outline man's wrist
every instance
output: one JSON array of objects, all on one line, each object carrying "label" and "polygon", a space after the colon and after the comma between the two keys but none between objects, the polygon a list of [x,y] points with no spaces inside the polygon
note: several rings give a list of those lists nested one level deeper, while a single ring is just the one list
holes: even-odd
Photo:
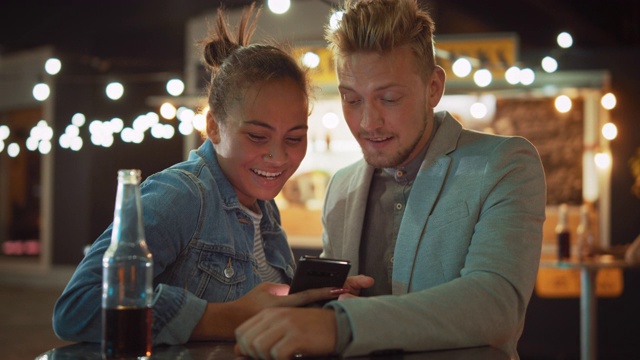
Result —
[{"label": "man's wrist", "polygon": [[338,305],[336,301],[332,301],[325,306],[325,308],[333,310],[336,321],[336,345],[335,350],[336,354],[341,354],[348,347],[351,342],[352,338],[352,331],[350,322],[347,314],[342,307]]}]

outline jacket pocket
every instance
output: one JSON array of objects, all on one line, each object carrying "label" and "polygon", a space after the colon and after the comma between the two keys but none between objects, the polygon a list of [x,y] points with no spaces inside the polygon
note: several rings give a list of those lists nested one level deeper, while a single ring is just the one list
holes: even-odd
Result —
[{"label": "jacket pocket", "polygon": [[244,294],[246,288],[253,288],[246,285],[247,274],[251,274],[252,268],[251,262],[243,256],[237,256],[226,253],[214,252],[202,253],[199,259],[197,267],[199,280],[197,282],[197,289],[194,289],[197,296],[211,302],[223,302],[232,301],[240,297]]}]

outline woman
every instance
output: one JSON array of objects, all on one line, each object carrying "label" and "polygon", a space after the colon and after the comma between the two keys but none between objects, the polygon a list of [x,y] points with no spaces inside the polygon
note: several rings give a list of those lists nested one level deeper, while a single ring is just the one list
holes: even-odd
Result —
[{"label": "woman", "polygon": [[[291,56],[276,47],[264,45],[248,45],[258,15],[253,6],[242,16],[237,42],[231,39],[221,11],[218,15],[216,32],[204,44],[204,58],[212,74],[208,90],[207,139],[197,151],[192,151],[188,160],[149,177],[141,186],[146,241],[154,259],[153,344],[180,344],[192,340],[233,338],[233,331],[241,323],[267,306],[298,306],[318,300],[338,297],[342,290],[322,289],[286,296],[295,264],[280,223],[280,215],[273,199],[302,162],[307,146],[307,120],[309,112],[309,85],[306,74]],[[101,305],[102,257],[110,242],[112,224],[96,241],[78,267],[54,308],[53,323],[56,334],[65,341],[101,341]]]}]

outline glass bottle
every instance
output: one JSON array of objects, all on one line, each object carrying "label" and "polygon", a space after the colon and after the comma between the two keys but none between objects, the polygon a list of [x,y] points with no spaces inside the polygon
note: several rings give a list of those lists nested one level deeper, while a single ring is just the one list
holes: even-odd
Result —
[{"label": "glass bottle", "polygon": [[595,237],[590,219],[590,207],[586,204],[582,204],[580,211],[580,222],[577,228],[576,232],[577,254],[578,260],[582,261],[593,256],[595,252]]},{"label": "glass bottle", "polygon": [[563,203],[559,206],[558,211],[558,222],[555,230],[557,239],[558,255],[558,260],[561,261],[570,260],[570,234],[568,224],[568,205]]},{"label": "glass bottle", "polygon": [[140,191],[140,169],[118,170],[118,182],[111,242],[103,257],[102,334],[102,349],[103,357],[108,359],[143,358],[151,356],[152,338],[151,334],[152,314],[151,308],[153,297],[153,260],[145,242]]}]

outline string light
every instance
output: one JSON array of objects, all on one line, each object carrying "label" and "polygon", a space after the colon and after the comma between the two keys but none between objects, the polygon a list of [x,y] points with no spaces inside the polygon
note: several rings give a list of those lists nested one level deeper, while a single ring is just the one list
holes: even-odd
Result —
[{"label": "string light", "polygon": [[45,63],[44,67],[46,72],[50,75],[55,75],[59,73],[61,69],[62,65],[61,61],[59,59],[55,58],[49,58]]},{"label": "string light", "polygon": [[166,102],[161,105],[160,110],[160,115],[164,118],[170,120],[170,119],[174,119],[176,117],[177,111],[175,107],[171,103],[167,102]]},{"label": "string light", "polygon": [[10,157],[14,158],[18,156],[20,152],[20,145],[14,142],[12,143],[10,143],[7,148],[7,152]]},{"label": "string light", "polygon": [[542,59],[541,65],[544,71],[548,72],[546,73],[551,73],[555,72],[558,68],[558,64],[557,60],[552,57],[548,56],[547,56]]},{"label": "string light", "polygon": [[344,12],[342,11],[335,11],[331,16],[329,22],[329,26],[331,30],[333,30],[337,29],[338,26],[340,21],[341,21],[344,14]]},{"label": "string light", "polygon": [[616,138],[618,133],[618,131],[616,125],[612,123],[606,123],[602,128],[602,134],[604,138],[608,140],[612,140]]},{"label": "string light", "polygon": [[611,166],[612,160],[610,155],[606,153],[597,153],[594,157],[594,161],[597,167],[604,170],[605,169],[609,168]]},{"label": "string light", "polygon": [[568,96],[564,95],[559,95],[555,100],[555,106],[556,110],[562,113],[566,113],[571,110],[572,105],[572,101],[571,100]]},{"label": "string light", "polygon": [[601,99],[601,104],[604,108],[608,110],[612,110],[616,105],[617,101],[615,95],[612,93],[606,93]]},{"label": "string light", "polygon": [[485,117],[487,115],[488,111],[486,105],[480,102],[475,102],[477,103],[472,104],[470,108],[470,113],[473,118],[477,119],[481,119]]},{"label": "string light", "polygon": [[286,13],[289,9],[291,4],[289,0],[268,0],[268,7],[270,11],[276,14],[282,14]]},{"label": "string light", "polygon": [[166,85],[166,89],[169,94],[173,96],[178,96],[182,94],[184,92],[185,86],[184,82],[179,79],[175,78],[169,80]]},{"label": "string light", "polygon": [[50,90],[49,86],[45,83],[37,83],[33,88],[32,93],[33,96],[36,100],[40,101],[44,101],[48,98],[50,94]]},{"label": "string light", "polygon": [[337,127],[340,121],[340,119],[338,115],[332,112],[328,112],[322,116],[322,120],[321,120],[324,127],[328,129],[333,129]]},{"label": "string light", "polygon": [[320,63],[320,59],[319,55],[315,53],[310,51],[305,53],[302,58],[302,63],[309,68],[314,69],[318,67]]},{"label": "string light", "polygon": [[491,72],[487,69],[483,68],[478,70],[474,73],[474,81],[478,87],[485,87],[489,85],[492,81],[492,76]]},{"label": "string light", "polygon": [[520,78],[520,83],[526,86],[533,84],[535,80],[535,73],[532,69],[528,68],[525,68],[520,70],[519,74]]},{"label": "string light", "polygon": [[562,48],[570,48],[573,44],[573,39],[571,35],[567,32],[561,32],[557,37],[557,41],[558,45]]},{"label": "string light", "polygon": [[[158,109],[161,117],[168,120],[176,118],[180,121],[176,128],[159,123],[159,117],[156,113],[140,115],[129,128],[125,128],[122,119],[115,118],[108,122],[101,122],[97,131],[91,132],[92,142],[96,145],[108,147],[113,143],[113,135],[119,133],[123,141],[139,143],[144,139],[144,132],[149,131],[153,137],[168,139],[173,137],[176,129],[183,135],[190,135],[194,130],[203,131],[206,127],[205,111],[197,114],[191,109],[184,107],[177,109],[171,103],[165,103]],[[80,128],[86,121],[85,115],[81,113],[73,114],[72,122],[60,136],[59,143],[62,148],[79,150],[82,146],[82,139],[80,135]],[[521,69],[517,66],[510,66],[505,73],[505,80],[512,85],[531,85],[535,80],[535,72],[529,68]],[[459,57],[452,64],[453,74],[462,78],[467,76],[474,70],[471,62],[474,58]],[[474,73],[473,79],[478,87],[487,87],[493,82],[492,72],[487,69],[480,69]],[[173,96],[179,96],[184,92],[185,84],[180,78],[170,78],[166,84],[167,93]],[[105,91],[108,97],[113,100],[120,99],[124,94],[124,85],[118,82],[107,84]],[[50,95],[51,91],[47,83],[38,83],[33,90],[33,97],[40,101],[45,101]],[[48,75],[59,74],[63,65],[58,58],[50,58],[45,63],[44,68]],[[268,6],[273,12],[282,13],[287,12],[291,4],[289,0],[280,1],[268,0]],[[317,53],[309,51],[303,55],[302,61],[308,68],[317,68],[321,60]],[[477,119],[485,117],[488,111],[483,103],[473,103],[469,109],[471,116]],[[558,62],[552,56],[546,56],[541,63],[542,69],[550,74],[558,69]],[[572,106],[571,99],[564,95],[557,98],[555,102],[556,108],[561,112],[569,112]],[[35,147],[32,139],[26,147],[31,150],[36,148],[44,153],[51,150],[51,139],[40,139]],[[573,39],[569,33],[564,32],[558,35],[557,40],[559,46],[566,48],[573,46]],[[610,110],[616,106],[616,98],[611,92],[602,96],[601,103],[604,108]],[[602,127],[603,138],[612,139],[617,136],[617,129],[614,124],[610,123]],[[335,126],[339,123],[339,117],[332,113],[327,113],[322,120],[326,127]],[[3,125],[0,129],[0,151],[4,151],[6,138],[10,137],[8,127]],[[344,15],[340,10],[332,14],[329,23],[330,28],[336,28]],[[18,145],[17,154],[21,150]],[[506,67],[506,61],[501,65]]]},{"label": "string light", "polygon": [[461,57],[457,59],[456,59],[452,65],[452,70],[455,75],[461,78],[463,78],[467,76],[471,73],[472,69],[472,64],[467,58]]},{"label": "string light", "polygon": [[118,100],[123,96],[124,92],[124,87],[121,83],[117,82],[111,82],[106,86],[105,90],[106,96],[112,100]]}]

